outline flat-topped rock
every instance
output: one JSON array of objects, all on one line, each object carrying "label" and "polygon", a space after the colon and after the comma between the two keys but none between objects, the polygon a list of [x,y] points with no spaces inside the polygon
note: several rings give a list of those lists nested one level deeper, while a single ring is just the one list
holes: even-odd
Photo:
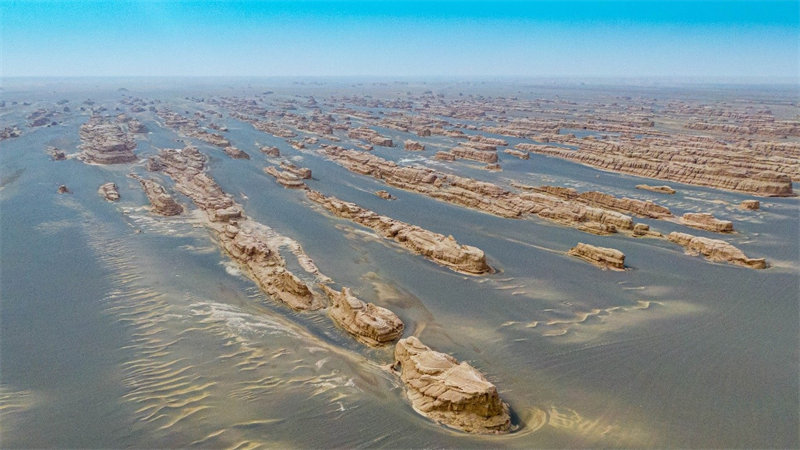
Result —
[{"label": "flat-topped rock", "polygon": [[379,346],[393,341],[402,336],[404,325],[397,315],[388,309],[365,302],[353,296],[348,288],[344,287],[338,292],[324,285],[319,286],[330,300],[329,314],[335,322],[358,340],[370,346]]},{"label": "flat-topped rock", "polygon": [[425,146],[421,143],[417,141],[410,140],[406,140],[405,142],[404,140],[404,149],[410,151],[423,151],[425,150]]},{"label": "flat-topped rock", "polygon": [[284,170],[280,171],[273,166],[264,167],[264,172],[274,177],[276,182],[287,188],[294,189],[307,189],[307,186],[299,176],[294,173]]},{"label": "flat-topped rock", "polygon": [[643,184],[635,185],[636,189],[643,190],[660,193],[669,194],[671,195],[676,193],[677,191],[669,186],[664,185],[658,186],[654,186]]},{"label": "flat-topped rock", "polygon": [[680,219],[680,223],[690,227],[710,231],[724,233],[729,233],[734,231],[733,224],[731,221],[717,219],[712,214],[706,213],[685,213]]},{"label": "flat-topped rock", "polygon": [[100,164],[117,164],[134,162],[138,159],[134,153],[136,143],[132,136],[118,123],[95,115],[90,118],[80,129],[81,147],[82,152],[81,157],[85,162]]},{"label": "flat-topped rock", "polygon": [[381,198],[387,200],[391,200],[395,199],[395,197],[385,190],[379,190],[375,192],[376,195]]},{"label": "flat-topped rock", "polygon": [[757,200],[745,200],[740,203],[739,208],[745,210],[759,210],[760,208],[760,202]]},{"label": "flat-topped rock", "polygon": [[610,248],[599,247],[583,243],[579,243],[568,251],[568,255],[575,256],[591,263],[605,269],[624,270],[624,264],[625,256],[621,251]]},{"label": "flat-topped rock", "polygon": [[688,254],[699,254],[712,261],[723,262],[739,265],[755,269],[765,269],[767,265],[765,258],[748,258],[741,250],[725,241],[695,236],[686,233],[676,232],[672,232],[666,237],[671,241],[685,248]]},{"label": "flat-topped rock", "polygon": [[517,158],[525,160],[528,160],[530,157],[529,153],[512,149],[506,149],[505,148],[504,153]]},{"label": "flat-topped rock", "polygon": [[259,148],[261,152],[270,157],[279,157],[280,155],[280,151],[277,147],[271,146],[263,146]]},{"label": "flat-topped rock", "polygon": [[311,200],[321,205],[337,216],[348,219],[375,230],[385,238],[394,240],[413,252],[418,253],[435,262],[459,272],[474,274],[482,274],[492,272],[491,268],[486,261],[485,252],[475,247],[460,244],[451,236],[446,236],[382,215],[361,207],[357,204],[343,201],[331,196],[326,196],[314,190],[308,190],[307,197]]},{"label": "flat-topped rock", "polygon": [[121,198],[116,184],[112,182],[103,184],[99,187],[98,192],[99,194],[109,201],[117,201]]},{"label": "flat-topped rock", "polygon": [[500,399],[496,387],[491,383],[477,370],[465,362],[460,363],[452,356],[432,350],[414,336],[399,340],[395,348],[395,366],[399,366],[400,376],[406,387],[407,396],[415,410],[428,417],[449,427],[472,433],[491,434],[507,433],[511,426],[508,406]]}]

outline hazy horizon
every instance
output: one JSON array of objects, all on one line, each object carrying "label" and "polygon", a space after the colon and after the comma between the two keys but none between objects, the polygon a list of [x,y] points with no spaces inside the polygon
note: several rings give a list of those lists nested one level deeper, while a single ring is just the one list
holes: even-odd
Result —
[{"label": "hazy horizon", "polygon": [[640,2],[606,1],[415,2],[411,1],[369,2],[340,1],[200,2],[139,1],[111,2],[10,1],[2,3],[3,77],[291,77],[438,78],[600,78],[778,80],[797,81],[800,6],[794,1],[648,1]]}]

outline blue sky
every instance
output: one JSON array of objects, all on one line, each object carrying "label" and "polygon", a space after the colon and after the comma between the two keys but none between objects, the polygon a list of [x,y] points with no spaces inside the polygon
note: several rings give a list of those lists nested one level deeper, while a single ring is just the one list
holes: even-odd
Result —
[{"label": "blue sky", "polygon": [[295,1],[18,1],[0,0],[3,76],[294,76],[390,76],[406,77],[443,76],[516,77],[523,76],[620,77],[798,77],[800,1],[466,1],[413,2]]}]

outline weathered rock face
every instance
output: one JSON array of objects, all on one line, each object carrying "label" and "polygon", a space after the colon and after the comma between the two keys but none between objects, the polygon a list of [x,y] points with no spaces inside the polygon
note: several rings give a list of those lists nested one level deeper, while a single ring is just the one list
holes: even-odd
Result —
[{"label": "weathered rock face", "polygon": [[749,210],[759,210],[760,208],[760,202],[757,200],[743,200],[740,205],[740,209]]},{"label": "weathered rock face", "polygon": [[505,148],[504,153],[524,160],[528,160],[530,157],[529,153],[511,149],[506,149]]},{"label": "weathered rock face", "polygon": [[407,395],[415,410],[428,417],[447,426],[467,432],[489,434],[504,433],[510,431],[510,419],[508,406],[500,399],[495,386],[491,383],[477,370],[465,362],[460,363],[454,358],[446,354],[434,351],[412,336],[399,341],[395,348],[395,364],[400,366],[402,380],[406,386]]},{"label": "weathered rock face", "polygon": [[642,217],[653,218],[659,219],[672,216],[671,211],[667,208],[656,204],[650,201],[645,201],[627,198],[618,198],[608,194],[594,191],[589,191],[578,194],[577,199],[593,206],[601,207],[632,214]]},{"label": "weathered rock face", "polygon": [[132,176],[140,182],[152,206],[152,212],[166,216],[180,215],[183,211],[183,207],[179,204],[168,194],[163,186],[152,180],[144,179],[137,176]]},{"label": "weathered rock face", "polygon": [[274,177],[278,183],[287,188],[294,189],[307,189],[306,185],[298,175],[287,171],[279,171],[273,166],[264,167],[264,172]]},{"label": "weathered rock face", "polygon": [[664,185],[658,186],[654,186],[641,184],[634,186],[638,189],[667,194],[674,194],[676,193],[675,189],[674,189],[669,186]]},{"label": "weathered rock face", "polygon": [[280,155],[280,151],[277,147],[269,146],[262,146],[260,149],[261,152],[270,157],[279,157]]},{"label": "weathered rock face", "polygon": [[363,127],[350,130],[347,136],[353,139],[358,139],[366,141],[373,145],[389,147],[393,147],[394,145],[391,139],[381,135],[373,129]]},{"label": "weathered rock face", "polygon": [[99,194],[109,201],[117,201],[121,198],[116,184],[112,182],[103,184],[99,187],[98,192]]},{"label": "weathered rock face", "polygon": [[47,152],[50,156],[52,160],[57,161],[64,160],[66,159],[66,155],[64,151],[56,147],[48,147]]},{"label": "weathered rock face", "polygon": [[568,255],[575,256],[605,269],[624,270],[624,264],[625,256],[621,251],[614,249],[594,246],[582,243],[577,243],[579,244],[568,251]]},{"label": "weathered rock face", "polygon": [[404,143],[404,149],[410,151],[423,151],[425,150],[425,146],[421,143],[417,141],[410,140],[406,140]]},{"label": "weathered rock face", "polygon": [[725,241],[695,236],[684,233],[676,232],[672,232],[666,237],[671,241],[686,248],[687,253],[692,254],[700,254],[713,261],[730,263],[756,269],[765,269],[767,265],[764,258],[749,258],[739,249]]},{"label": "weathered rock face", "polygon": [[743,167],[729,167],[723,158],[716,164],[694,162],[697,158],[687,161],[677,152],[672,152],[667,148],[659,148],[658,151],[645,149],[640,150],[633,144],[618,144],[582,139],[579,143],[580,147],[579,151],[552,146],[545,146],[526,143],[517,144],[516,149],[567,159],[579,163],[611,171],[690,184],[742,192],[764,196],[794,196],[790,175],[767,171],[749,170]]},{"label": "weathered rock face", "polygon": [[664,236],[656,231],[652,231],[649,225],[641,223],[638,223],[634,225],[633,231],[633,235],[639,237],[656,237],[660,238]]},{"label": "weathered rock face", "polygon": [[496,163],[498,159],[496,150],[491,150],[487,151],[468,147],[458,146],[450,150],[451,154],[458,158],[471,160],[488,163]]},{"label": "weathered rock face", "polygon": [[387,200],[391,200],[395,199],[395,197],[385,190],[379,190],[375,192],[376,195],[381,198]]},{"label": "weathered rock face", "polygon": [[269,296],[286,304],[296,310],[308,310],[319,309],[322,305],[305,283],[285,268],[285,263],[278,250],[270,246],[270,235],[265,227],[245,217],[242,209],[205,171],[206,157],[195,148],[190,146],[180,150],[162,150],[156,158],[155,167],[169,175],[175,181],[175,189],[187,196],[206,214],[209,220],[208,226],[215,233],[223,250],[227,252]]},{"label": "weathered rock face", "polygon": [[392,239],[413,252],[418,253],[435,262],[460,272],[475,274],[484,274],[492,271],[487,262],[483,251],[475,247],[460,244],[451,236],[446,236],[381,215],[352,203],[342,201],[333,197],[326,196],[316,191],[308,190],[307,197],[311,200],[323,206],[329,211],[339,217],[345,218],[373,229],[388,239]]},{"label": "weathered rock face", "polygon": [[311,169],[299,167],[291,163],[285,162],[281,162],[280,167],[285,171],[293,174],[302,179],[312,179],[312,173]]},{"label": "weathered rock face", "polygon": [[404,324],[394,313],[389,310],[370,303],[366,303],[353,296],[348,288],[344,287],[340,293],[324,285],[319,286],[331,301],[329,313],[335,322],[358,340],[370,346],[379,346],[394,341],[403,335]]},{"label": "weathered rock face", "polygon": [[223,151],[230,157],[234,159],[250,159],[250,155],[244,151],[237,148],[237,147],[232,146],[223,147]]},{"label": "weathered rock face", "polygon": [[119,124],[105,119],[99,116],[92,116],[80,129],[81,146],[82,152],[81,158],[87,162],[99,164],[116,164],[133,162],[137,160],[134,151],[136,144],[132,136],[125,131]]},{"label": "weathered rock face", "polygon": [[680,222],[685,225],[694,228],[723,233],[729,233],[734,231],[733,224],[731,221],[721,220],[717,219],[712,215],[708,213],[686,213],[681,217]]}]

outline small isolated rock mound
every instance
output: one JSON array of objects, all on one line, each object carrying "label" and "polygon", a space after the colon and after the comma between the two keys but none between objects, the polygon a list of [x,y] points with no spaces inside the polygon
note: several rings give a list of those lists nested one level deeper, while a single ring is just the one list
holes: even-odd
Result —
[{"label": "small isolated rock mound", "polygon": [[686,213],[681,217],[680,222],[685,225],[694,228],[723,233],[734,232],[733,223],[730,221],[716,219],[713,215],[707,213]]},{"label": "small isolated rock mound", "polygon": [[504,153],[524,160],[528,160],[530,157],[529,153],[517,150],[511,149],[506,149],[505,148]]},{"label": "small isolated rock mound", "polygon": [[57,191],[57,193],[61,194],[72,193],[66,185],[60,185]]},{"label": "small isolated rock mound", "polygon": [[757,200],[743,200],[740,205],[740,209],[749,210],[759,210],[760,208],[760,202]]},{"label": "small isolated rock mound", "polygon": [[755,269],[765,269],[767,265],[764,258],[748,258],[741,250],[725,241],[695,236],[684,233],[676,232],[672,232],[666,237],[671,241],[686,248],[687,253],[692,254],[700,254],[712,261],[725,262]]},{"label": "small isolated rock mound", "polygon": [[375,192],[376,195],[381,198],[387,200],[391,200],[395,199],[395,197],[385,190],[379,190]]},{"label": "small isolated rock mound", "polygon": [[675,194],[676,190],[670,187],[665,185],[659,186],[654,186],[642,184],[636,185],[636,189],[645,190],[661,193],[670,194]]},{"label": "small isolated rock mound", "polygon": [[47,152],[50,156],[52,160],[57,161],[64,160],[66,159],[66,155],[64,151],[56,147],[48,147]]},{"label": "small isolated rock mound", "polygon": [[385,308],[364,302],[353,296],[348,288],[344,287],[340,293],[324,285],[319,285],[331,301],[329,313],[336,323],[360,341],[372,346],[378,346],[393,341],[403,335],[404,324],[393,312]]},{"label": "small isolated rock mound", "polygon": [[109,201],[117,201],[121,198],[116,184],[112,182],[103,184],[99,187],[98,192],[99,194]]},{"label": "small isolated rock mound", "polygon": [[633,230],[633,235],[639,237],[664,237],[661,233],[651,230],[649,225],[642,223],[635,223]]},{"label": "small isolated rock mound", "polygon": [[277,147],[271,146],[262,146],[260,149],[261,152],[270,157],[279,157],[280,155],[280,151]]},{"label": "small isolated rock mound", "polygon": [[412,151],[423,151],[425,150],[425,146],[421,143],[417,141],[409,140],[404,141],[404,146],[405,150]]},{"label": "small isolated rock mound", "polygon": [[472,433],[495,434],[508,432],[511,426],[508,406],[500,399],[496,387],[491,383],[477,370],[465,362],[460,363],[452,356],[432,350],[414,336],[399,341],[395,348],[395,365],[400,365],[401,377],[407,388],[407,395],[415,410],[428,417],[449,427]]},{"label": "small isolated rock mound", "polygon": [[223,151],[230,157],[234,159],[250,159],[250,155],[244,151],[236,147],[232,146],[223,147]]},{"label": "small isolated rock mound", "polygon": [[621,251],[610,248],[598,247],[583,243],[579,243],[568,251],[568,255],[575,256],[605,269],[624,270],[624,264],[625,256]]}]

